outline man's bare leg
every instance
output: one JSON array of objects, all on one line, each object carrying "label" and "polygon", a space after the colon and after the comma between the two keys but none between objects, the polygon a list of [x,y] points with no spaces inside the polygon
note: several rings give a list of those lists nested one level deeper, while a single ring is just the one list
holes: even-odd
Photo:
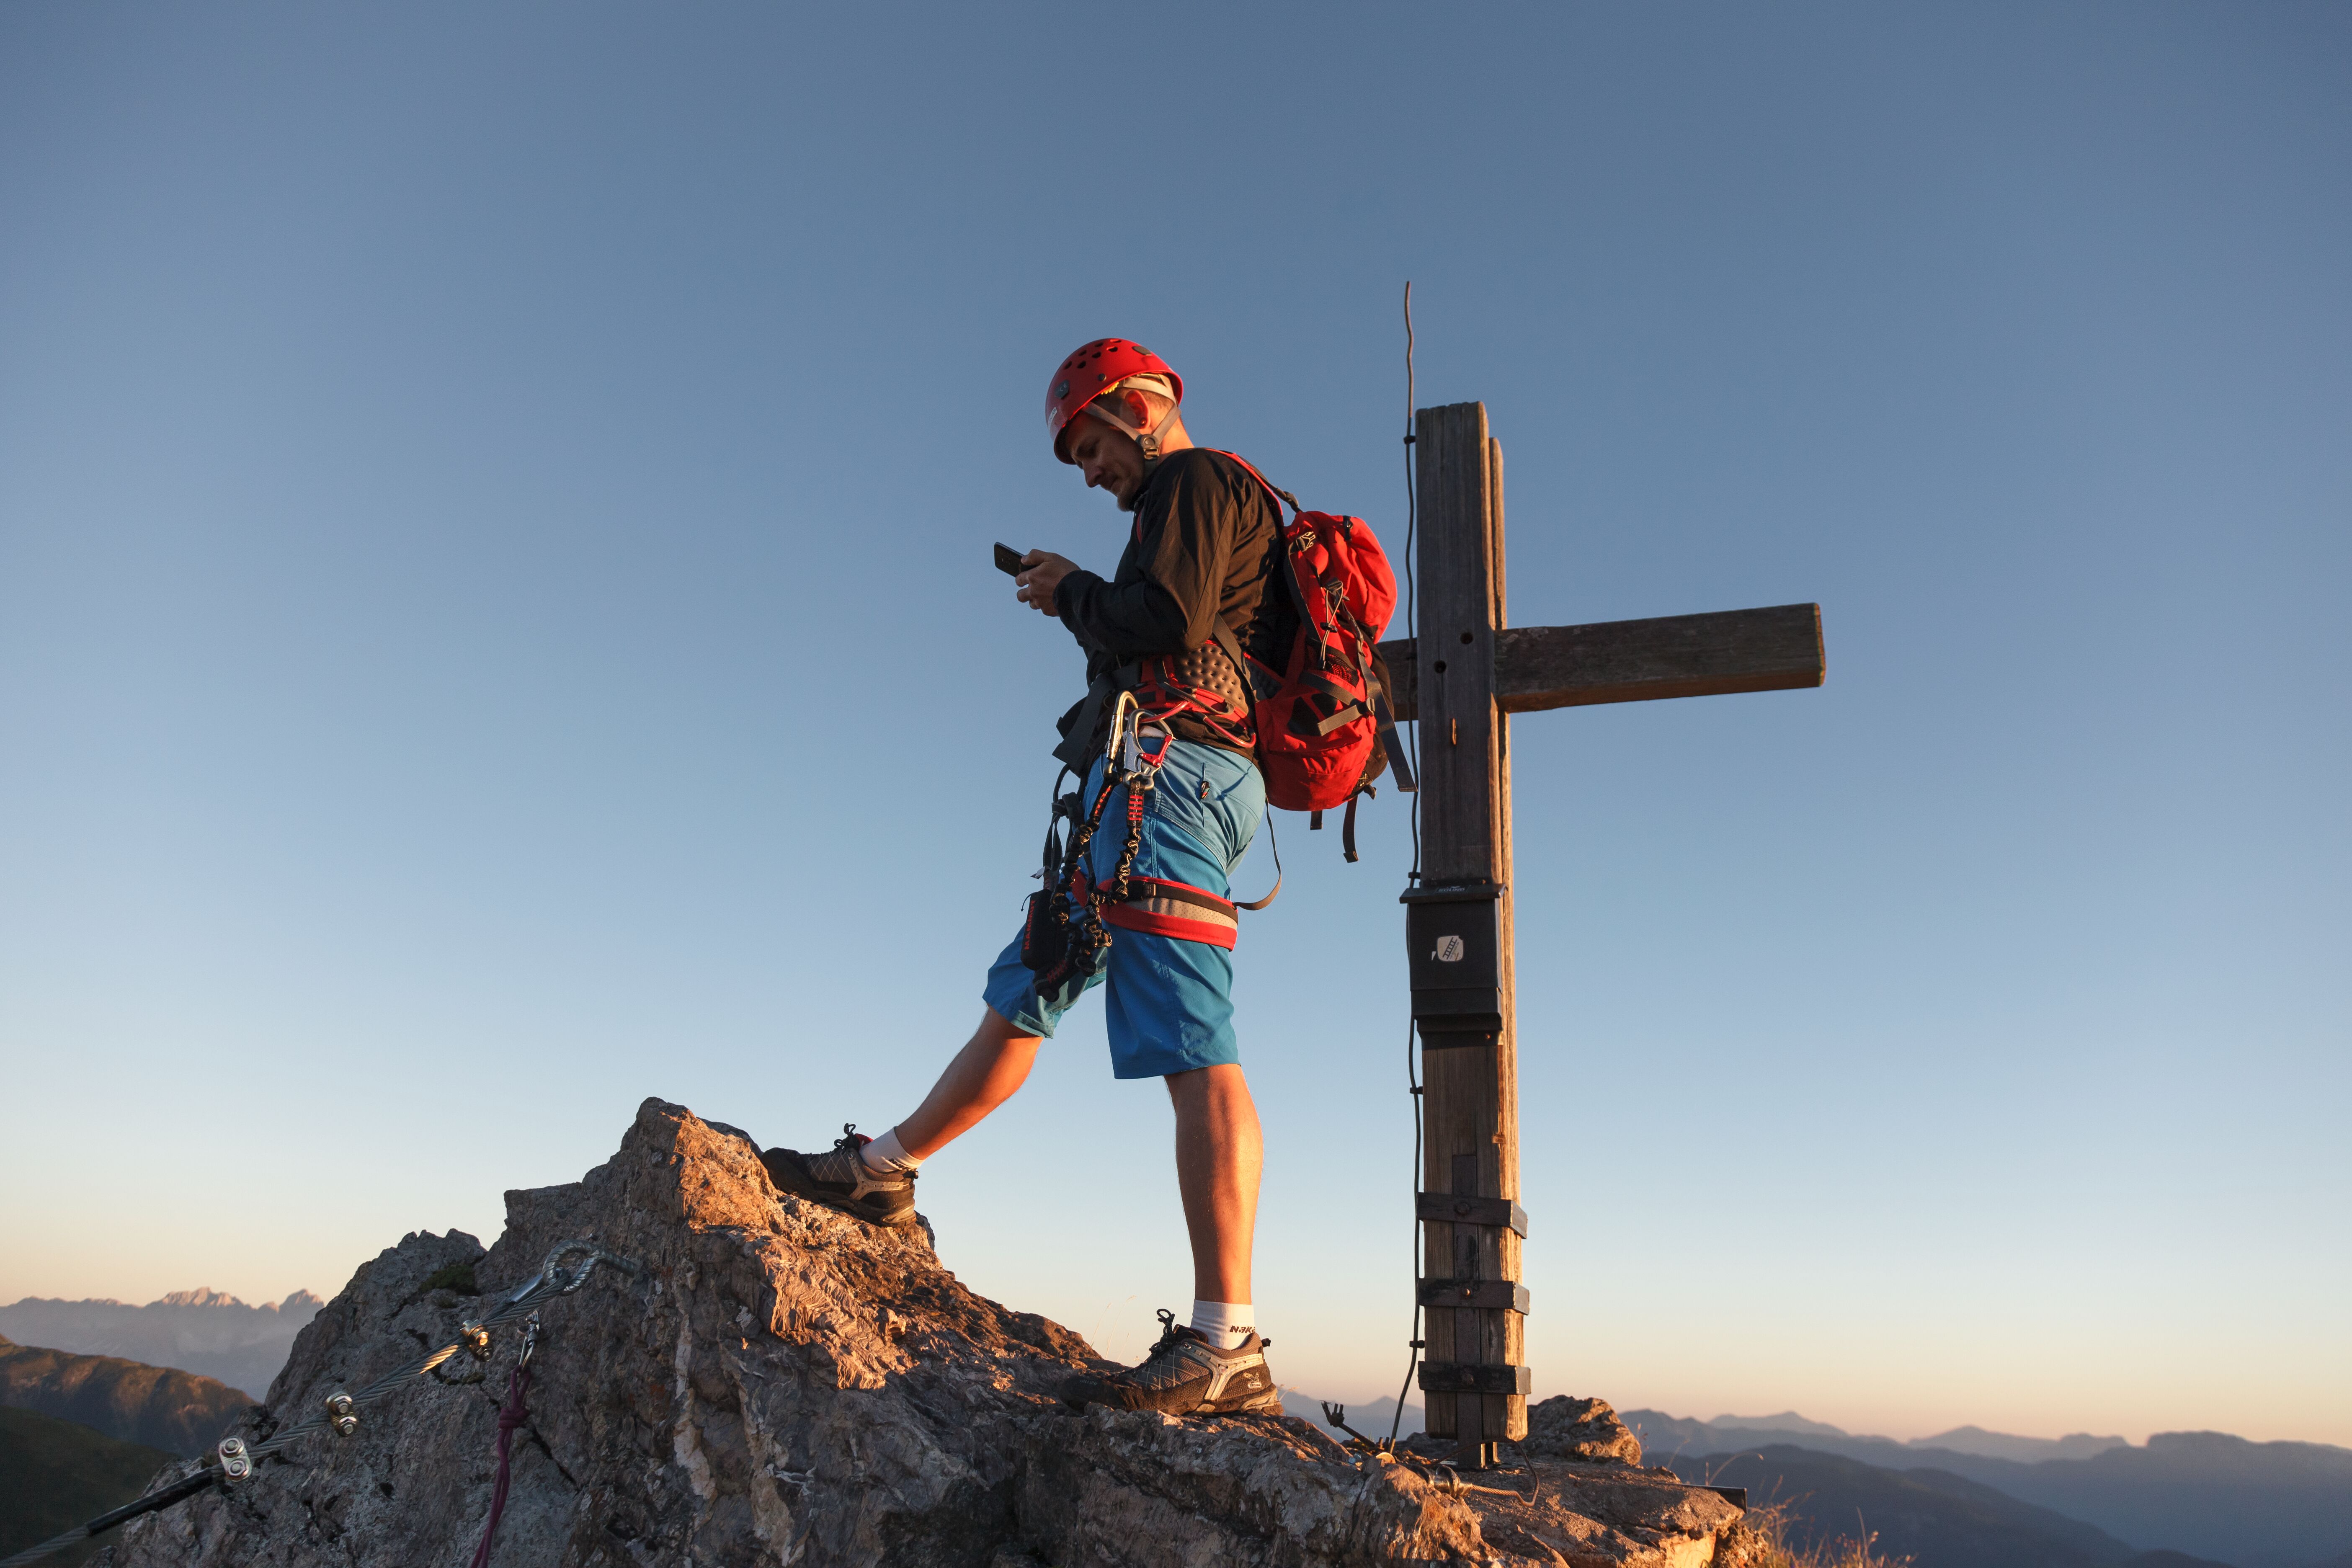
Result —
[{"label": "man's bare leg", "polygon": [[844,1137],[828,1152],[805,1153],[785,1149],[766,1150],[761,1158],[772,1181],[782,1191],[824,1204],[881,1226],[915,1223],[913,1187],[917,1168],[925,1159],[985,1118],[1022,1086],[1031,1070],[1041,1037],[1022,1034],[991,1008],[968,1043],[953,1058],[917,1111],[879,1141]]},{"label": "man's bare leg", "polygon": [[1023,1086],[1033,1067],[1042,1037],[1022,1034],[992,1008],[987,1010],[971,1037],[950,1062],[916,1111],[896,1128],[899,1142],[917,1159],[927,1159],[987,1117]]},{"label": "man's bare leg", "polygon": [[1066,1402],[1186,1415],[1278,1412],[1281,1397],[1253,1323],[1251,1277],[1255,1210],[1262,1164],[1262,1132],[1244,1074],[1239,1065],[1223,1064],[1164,1077],[1176,1115],[1178,1175],[1195,1264],[1193,1321],[1162,1335],[1140,1365],[1105,1376],[1087,1374],[1074,1380],[1063,1394]]},{"label": "man's bare leg", "polygon": [[1205,1302],[1251,1303],[1255,1218],[1263,1160],[1262,1131],[1242,1067],[1223,1063],[1165,1078],[1175,1110],[1178,1179],[1194,1260],[1196,1298]]}]

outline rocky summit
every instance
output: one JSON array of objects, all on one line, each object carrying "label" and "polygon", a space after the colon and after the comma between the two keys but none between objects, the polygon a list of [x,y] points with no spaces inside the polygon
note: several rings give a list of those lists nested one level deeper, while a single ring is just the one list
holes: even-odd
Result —
[{"label": "rocky summit", "polygon": [[[1716,1494],[1639,1468],[1639,1447],[1601,1401],[1547,1400],[1507,1468],[1465,1478],[1491,1490],[1460,1490],[1425,1457],[1369,1454],[1294,1417],[1185,1419],[1067,1405],[1057,1396],[1073,1374],[1107,1366],[1076,1333],[972,1294],[940,1263],[923,1227],[883,1231],[775,1192],[745,1136],[649,1100],[612,1159],[572,1185],[509,1193],[506,1233],[488,1252],[463,1233],[412,1235],[374,1259],[302,1331],[268,1398],[238,1429],[254,1441],[439,1345],[533,1274],[559,1242],[586,1237],[642,1265],[635,1277],[604,1267],[580,1290],[547,1303],[495,1553],[497,1568],[885,1564],[897,1568],[1112,1564],[1139,1568],[1381,1563],[1695,1566],[1714,1562],[1739,1511]],[[431,1377],[364,1411],[353,1435],[314,1434],[237,1482],[126,1527],[116,1568],[264,1564],[289,1568],[456,1568],[471,1561],[491,1503],[499,1411],[518,1336],[502,1327],[484,1380],[454,1387]]]}]

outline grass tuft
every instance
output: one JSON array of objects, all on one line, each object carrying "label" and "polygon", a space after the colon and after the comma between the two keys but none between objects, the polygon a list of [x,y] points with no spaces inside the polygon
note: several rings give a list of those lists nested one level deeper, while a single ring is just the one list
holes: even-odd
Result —
[{"label": "grass tuft", "polygon": [[475,1296],[480,1293],[475,1278],[474,1266],[469,1262],[448,1264],[437,1270],[424,1282],[421,1291],[427,1292],[446,1289],[459,1296]]},{"label": "grass tuft", "polygon": [[1718,1563],[1726,1568],[1910,1568],[1912,1557],[1884,1554],[1876,1548],[1876,1533],[1857,1519],[1858,1536],[1794,1540],[1804,1522],[1792,1515],[1793,1500],[1752,1506],[1719,1543]]}]

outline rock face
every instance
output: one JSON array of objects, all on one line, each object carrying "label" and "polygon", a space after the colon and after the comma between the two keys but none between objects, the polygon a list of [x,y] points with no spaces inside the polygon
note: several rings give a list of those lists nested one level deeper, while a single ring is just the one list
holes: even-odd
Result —
[{"label": "rock face", "polygon": [[1528,1434],[1517,1447],[1529,1458],[1563,1459],[1590,1464],[1621,1463],[1638,1466],[1643,1458],[1642,1445],[1605,1401],[1559,1395],[1529,1405]]},{"label": "rock face", "polygon": [[[1276,1416],[1203,1421],[1065,1406],[1055,1395],[1072,1373],[1107,1365],[1066,1329],[976,1297],[942,1267],[921,1231],[884,1232],[774,1192],[746,1138],[649,1100],[613,1159],[573,1185],[509,1194],[507,1233],[487,1252],[462,1233],[413,1235],[367,1265],[300,1335],[268,1408],[284,1424],[455,1337],[457,1323],[528,1278],[556,1243],[585,1237],[643,1265],[636,1279],[602,1268],[580,1292],[549,1302],[493,1563],[500,1568],[657,1564],[950,1565],[1118,1564],[1139,1568],[1370,1563],[1703,1564],[1735,1510],[1717,1497],[1630,1467],[1531,1460],[1514,1476],[1472,1477],[1535,1492],[1535,1502],[1450,1491],[1411,1463],[1355,1454],[1306,1422]],[[117,1568],[244,1564],[394,1568],[469,1563],[490,1501],[497,1414],[516,1337],[503,1329],[488,1382],[452,1389],[428,1380],[366,1411],[354,1436],[312,1436],[247,1480],[128,1527]],[[276,1429],[257,1413],[246,1436]]]},{"label": "rock face", "polygon": [[87,1426],[113,1438],[184,1456],[209,1452],[215,1441],[252,1402],[245,1394],[209,1378],[110,1356],[79,1355],[55,1350],[19,1345],[0,1338],[0,1404]]}]

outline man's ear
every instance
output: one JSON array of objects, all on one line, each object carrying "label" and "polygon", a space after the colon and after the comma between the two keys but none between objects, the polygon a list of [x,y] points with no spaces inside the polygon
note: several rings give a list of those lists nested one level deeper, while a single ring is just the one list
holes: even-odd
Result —
[{"label": "man's ear", "polygon": [[1142,393],[1129,389],[1118,395],[1129,423],[1140,431],[1151,431],[1155,422],[1150,405]]}]

